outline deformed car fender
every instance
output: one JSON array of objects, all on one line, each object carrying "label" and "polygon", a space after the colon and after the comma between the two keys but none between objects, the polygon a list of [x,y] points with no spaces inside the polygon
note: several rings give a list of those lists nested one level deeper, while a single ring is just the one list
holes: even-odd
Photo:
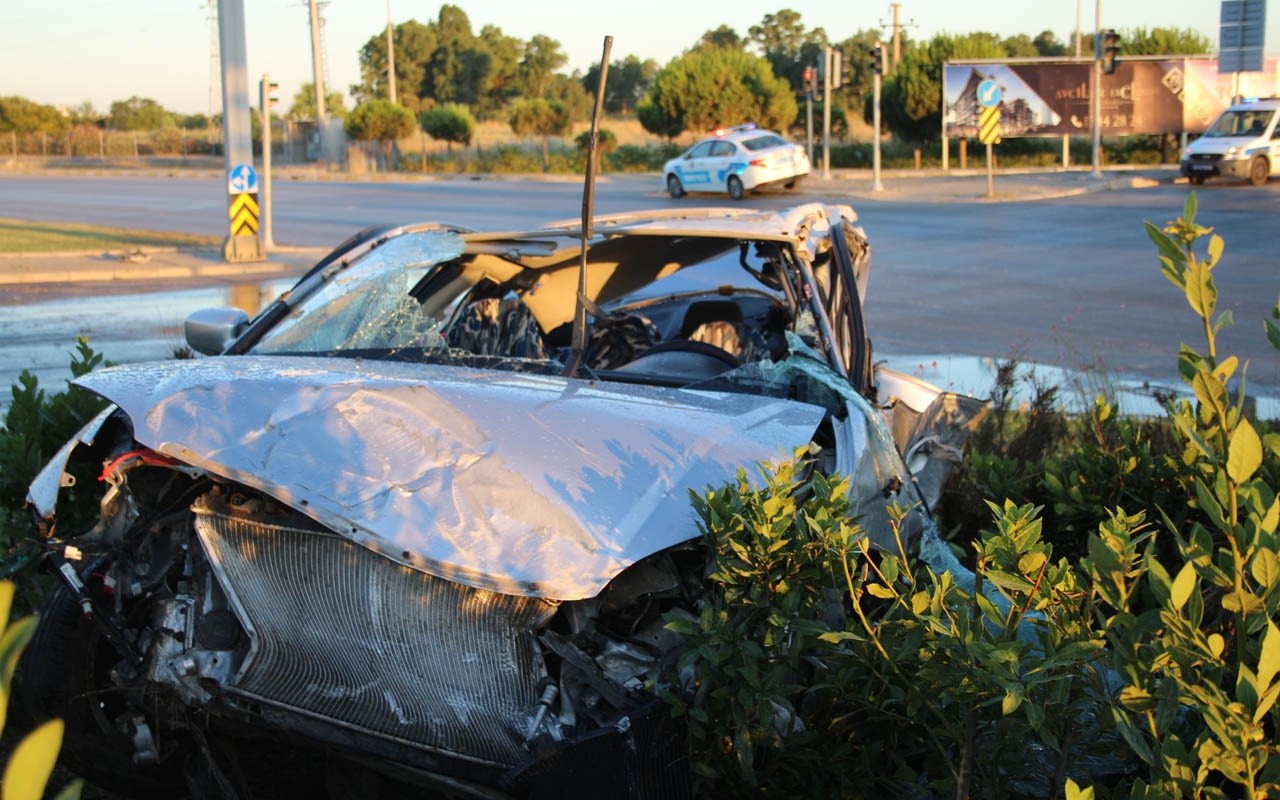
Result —
[{"label": "deformed car fender", "polygon": [[758,462],[779,462],[810,442],[825,409],[795,401],[726,392],[693,391],[427,364],[382,363],[340,358],[239,356],[114,367],[89,373],[74,382],[115,403],[132,419],[136,441],[171,458],[263,492],[358,543],[413,568],[484,590],[558,600],[595,597],[615,575],[640,559],[699,535],[688,493],[723,483],[742,468],[754,479]]}]

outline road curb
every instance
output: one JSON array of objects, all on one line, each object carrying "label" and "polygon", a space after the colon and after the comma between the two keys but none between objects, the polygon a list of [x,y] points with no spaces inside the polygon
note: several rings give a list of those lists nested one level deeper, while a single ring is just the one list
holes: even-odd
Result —
[{"label": "road curb", "polygon": [[127,263],[98,265],[82,261],[73,266],[53,267],[46,265],[35,267],[25,264],[9,264],[0,269],[0,285],[22,285],[58,283],[162,280],[198,277],[275,276],[297,271],[297,265],[280,262],[220,263],[203,262],[190,264],[131,264]]}]

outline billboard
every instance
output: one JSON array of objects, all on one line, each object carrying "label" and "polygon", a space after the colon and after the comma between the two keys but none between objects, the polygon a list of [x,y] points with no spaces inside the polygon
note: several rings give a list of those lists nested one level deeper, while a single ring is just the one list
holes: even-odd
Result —
[{"label": "billboard", "polygon": [[[1087,136],[1092,132],[1090,88],[1093,60],[1038,59],[1003,62],[946,62],[943,77],[943,105],[944,135],[949,138],[974,137],[978,131],[977,86],[989,78],[1001,86],[1001,129],[1003,137]],[[1100,127],[1103,135],[1202,133],[1232,98],[1232,75],[1218,75],[1216,58],[1171,57],[1121,60],[1113,74],[1100,75]],[[1280,94],[1280,76],[1276,58],[1268,58],[1262,72],[1237,75],[1241,96],[1268,96]]]}]

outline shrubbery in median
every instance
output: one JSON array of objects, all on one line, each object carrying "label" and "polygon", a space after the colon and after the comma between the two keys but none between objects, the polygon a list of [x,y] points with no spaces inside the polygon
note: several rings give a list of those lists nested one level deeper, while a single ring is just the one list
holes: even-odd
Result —
[{"label": "shrubbery in median", "polygon": [[[699,618],[669,621],[692,645],[681,662],[687,690],[667,696],[675,714],[689,718],[701,792],[729,798],[759,792],[781,796],[1259,798],[1280,794],[1276,699],[1280,697],[1280,631],[1272,620],[1279,606],[1280,438],[1243,414],[1244,366],[1216,349],[1216,333],[1232,319],[1217,312],[1213,271],[1225,250],[1222,240],[1195,222],[1196,199],[1190,195],[1182,217],[1161,229],[1148,225],[1166,277],[1183,292],[1205,332],[1205,352],[1182,347],[1179,371],[1195,400],[1170,400],[1164,425],[1117,417],[1103,398],[1083,420],[1062,419],[1046,402],[1015,419],[994,415],[986,446],[998,441],[1000,451],[971,457],[967,490],[1007,498],[987,505],[989,522],[960,549],[974,571],[935,571],[909,552],[875,552],[847,516],[846,483],[811,472],[803,456],[765,476],[768,485],[753,491],[744,479],[695,500],[712,554],[711,589]],[[1264,334],[1280,350],[1280,329],[1268,319]]]}]

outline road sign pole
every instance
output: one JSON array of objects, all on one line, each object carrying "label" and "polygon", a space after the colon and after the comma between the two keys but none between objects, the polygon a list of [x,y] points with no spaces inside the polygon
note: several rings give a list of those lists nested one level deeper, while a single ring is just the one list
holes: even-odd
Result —
[{"label": "road sign pole", "polygon": [[1092,169],[1091,176],[1095,178],[1102,178],[1101,166],[1101,99],[1100,95],[1101,87],[1101,68],[1102,49],[1101,34],[1101,0],[1096,0],[1095,21],[1095,56],[1091,73],[1091,87],[1090,91],[1092,150]]},{"label": "road sign pole", "polygon": [[994,197],[993,176],[993,145],[987,142],[986,147],[987,186],[987,197]]},{"label": "road sign pole", "polygon": [[832,98],[831,47],[824,48],[823,57],[823,162],[823,179],[830,179],[829,153],[830,127]]},{"label": "road sign pole", "polygon": [[808,155],[811,166],[814,159],[813,128],[813,92],[807,83],[806,87],[807,125],[806,127]]}]

